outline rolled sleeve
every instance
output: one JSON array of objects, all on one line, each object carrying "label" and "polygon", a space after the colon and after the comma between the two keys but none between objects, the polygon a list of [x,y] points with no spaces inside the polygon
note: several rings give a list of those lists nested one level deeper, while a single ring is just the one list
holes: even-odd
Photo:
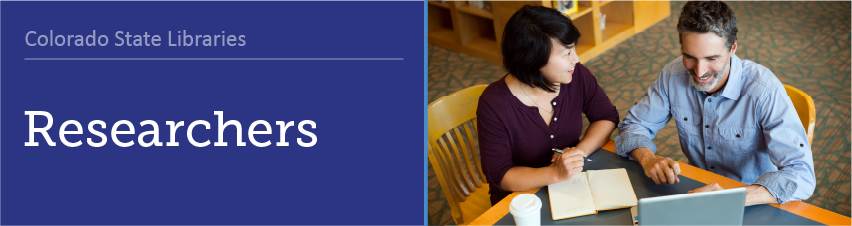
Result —
[{"label": "rolled sleeve", "polygon": [[789,201],[793,198],[794,194],[798,187],[796,181],[786,178],[780,170],[775,172],[767,173],[759,177],[753,184],[756,185],[760,185],[766,188],[780,203],[784,203]]},{"label": "rolled sleeve", "polygon": [[621,156],[633,158],[628,154],[633,150],[639,148],[646,147],[650,149],[656,154],[657,149],[655,145],[651,139],[643,135],[630,133],[624,133],[626,134],[619,135],[616,139],[616,153]]}]

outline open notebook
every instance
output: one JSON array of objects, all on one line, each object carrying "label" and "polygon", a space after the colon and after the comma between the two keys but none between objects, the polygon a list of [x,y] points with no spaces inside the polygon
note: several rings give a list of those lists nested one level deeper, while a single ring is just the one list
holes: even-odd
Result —
[{"label": "open notebook", "polygon": [[596,170],[589,170],[578,174],[566,181],[549,185],[548,190],[551,207],[552,219],[556,220],[594,214],[598,211],[631,207],[636,206],[638,201],[634,192],[627,173],[623,167],[618,169]]}]

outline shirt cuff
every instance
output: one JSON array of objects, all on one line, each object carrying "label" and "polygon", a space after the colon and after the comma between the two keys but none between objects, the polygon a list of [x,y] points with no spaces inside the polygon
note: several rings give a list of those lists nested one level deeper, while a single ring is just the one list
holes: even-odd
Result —
[{"label": "shirt cuff", "polygon": [[657,150],[656,146],[650,138],[646,136],[637,134],[630,133],[626,133],[618,136],[617,135],[615,143],[616,149],[616,153],[621,156],[630,158],[630,160],[635,160],[628,154],[633,150],[638,149],[636,148],[646,147],[652,150],[655,154]]},{"label": "shirt cuff", "polygon": [[764,187],[777,199],[779,204],[782,204],[786,202],[791,201],[790,199],[795,192],[797,188],[797,183],[783,176],[781,171],[777,171],[773,172],[767,173],[759,177],[753,184],[756,185],[760,185]]},{"label": "shirt cuff", "polygon": [[489,181],[489,186],[493,187],[496,192],[508,194],[513,192],[509,191],[504,191],[501,186],[502,186],[502,180],[507,172],[512,168],[516,166],[511,165],[509,166],[505,166],[499,169],[494,174],[493,173],[491,178],[486,177],[488,178],[486,179],[492,179],[493,177],[493,180],[487,180],[488,183]]}]

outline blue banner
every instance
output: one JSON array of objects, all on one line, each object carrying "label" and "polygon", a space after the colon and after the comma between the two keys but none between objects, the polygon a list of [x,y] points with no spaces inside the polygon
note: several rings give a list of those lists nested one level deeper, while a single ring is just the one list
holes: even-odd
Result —
[{"label": "blue banner", "polygon": [[0,56],[0,199],[0,224],[75,224],[150,225],[161,224],[279,225],[284,224],[423,224],[423,131],[424,93],[423,2],[2,2]]}]

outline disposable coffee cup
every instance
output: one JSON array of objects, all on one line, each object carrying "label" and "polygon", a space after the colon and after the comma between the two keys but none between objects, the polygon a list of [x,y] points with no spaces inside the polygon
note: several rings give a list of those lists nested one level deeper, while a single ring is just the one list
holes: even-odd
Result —
[{"label": "disposable coffee cup", "polygon": [[512,199],[510,204],[509,211],[514,218],[516,225],[523,226],[537,226],[541,225],[541,216],[540,211],[542,206],[542,202],[536,195],[530,194],[521,194]]}]

